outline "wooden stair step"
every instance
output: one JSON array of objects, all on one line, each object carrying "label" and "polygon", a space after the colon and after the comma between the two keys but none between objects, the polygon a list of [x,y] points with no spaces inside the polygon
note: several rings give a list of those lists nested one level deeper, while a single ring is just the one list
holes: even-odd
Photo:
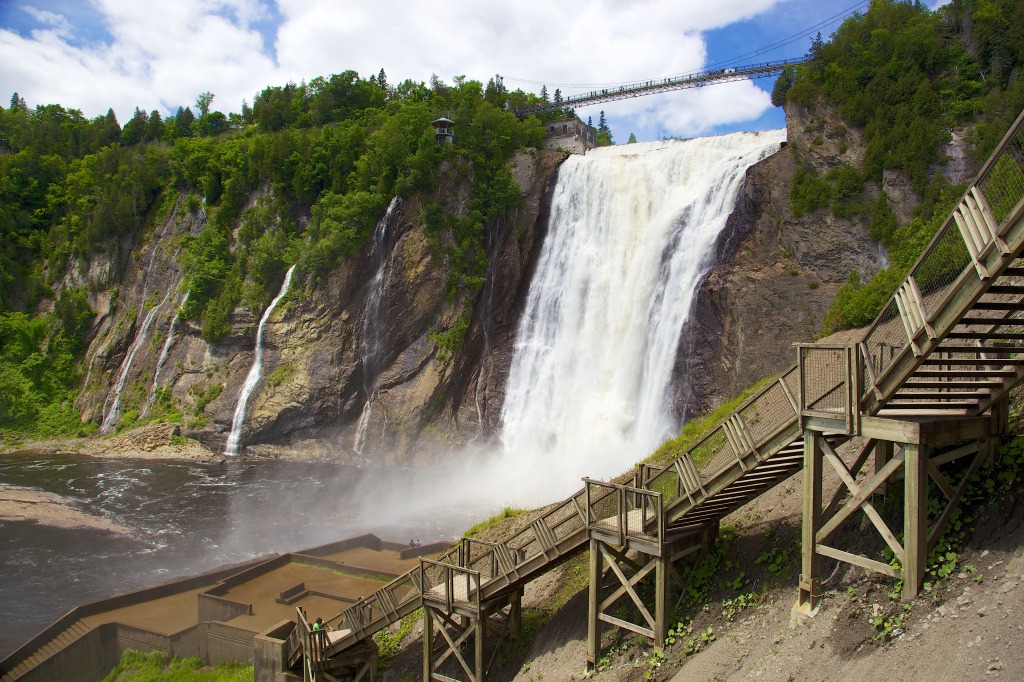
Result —
[{"label": "wooden stair step", "polygon": [[1017,376],[1017,372],[1012,369],[968,369],[918,369],[913,376],[916,378],[928,378],[933,377],[937,378],[948,377],[976,377],[980,378],[989,377],[1013,377]]},{"label": "wooden stair step", "polygon": [[904,383],[901,389],[911,390],[952,389],[982,389],[1001,386],[1005,383],[998,378],[992,379],[959,379],[919,380],[916,374],[910,380]]}]

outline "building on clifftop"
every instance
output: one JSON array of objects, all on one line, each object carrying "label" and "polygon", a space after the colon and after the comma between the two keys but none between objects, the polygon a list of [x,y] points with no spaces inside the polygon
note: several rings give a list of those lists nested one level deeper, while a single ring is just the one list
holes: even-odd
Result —
[{"label": "building on clifftop", "polygon": [[587,150],[596,147],[596,129],[592,126],[586,124],[577,116],[573,115],[569,118],[550,121],[545,124],[547,128],[547,135],[545,139],[545,148],[553,150],[562,149],[571,153],[584,154]]}]

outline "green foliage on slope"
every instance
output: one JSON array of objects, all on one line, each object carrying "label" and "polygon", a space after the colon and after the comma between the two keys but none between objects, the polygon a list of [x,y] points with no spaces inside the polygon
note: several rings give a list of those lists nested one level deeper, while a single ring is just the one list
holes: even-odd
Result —
[{"label": "green foliage on slope", "polygon": [[[230,316],[239,306],[258,316],[274,296],[289,265],[298,263],[297,281],[317,282],[345,259],[357,255],[392,197],[435,194],[443,167],[458,169],[473,186],[466,213],[455,216],[443,202],[435,205],[435,247],[451,271],[453,291],[477,289],[486,271],[484,223],[521,204],[520,191],[504,165],[518,149],[542,144],[544,129],[538,120],[520,121],[502,105],[527,106],[536,97],[457,77],[451,86],[434,77],[429,85],[408,81],[390,87],[383,72],[366,80],[350,71],[298,85],[265,88],[240,115],[211,111],[213,93],[203,93],[197,102],[198,117],[186,106],[166,118],[137,109],[122,130],[112,112],[89,121],[78,111],[51,104],[30,109],[16,93],[7,109],[0,107],[0,315],[4,316],[0,355],[5,359],[0,394],[18,403],[18,410],[0,412],[0,427],[23,431],[41,409],[68,414],[82,370],[83,332],[60,314],[39,313],[66,296],[66,273],[75,272],[91,293],[115,286],[131,263],[131,251],[177,210],[179,215],[206,213],[203,231],[183,236],[179,258],[184,275],[183,290],[191,291],[183,316],[201,323],[203,337],[214,342],[228,332]],[[438,144],[429,122],[443,115],[457,122],[454,145]],[[104,280],[88,277],[89,266],[102,257],[112,265]],[[45,419],[36,430],[55,431]],[[72,418],[61,430],[80,428]],[[33,371],[31,357],[42,358]]]},{"label": "green foliage on slope", "polygon": [[[820,177],[811,167],[799,167],[791,184],[791,209],[796,216],[830,206],[837,218],[860,214],[869,220],[871,234],[888,250],[891,265],[869,282],[862,282],[858,273],[851,273],[824,321],[824,334],[871,322],[955,205],[962,188],[953,187],[932,169],[943,162],[950,129],[966,126],[973,156],[980,163],[987,157],[1024,105],[1024,83],[1015,76],[1024,62],[1024,6],[1012,0],[956,0],[932,12],[919,3],[877,0],[866,13],[846,20],[828,42],[815,40],[807,63],[787,69],[776,82],[772,101],[780,106],[785,101],[809,107],[824,99],[833,104],[847,125],[863,129],[866,149],[862,168],[842,167]],[[879,182],[885,169],[899,171],[909,177],[921,200],[911,224],[900,226],[882,195],[872,206],[858,200],[865,180]]]}]

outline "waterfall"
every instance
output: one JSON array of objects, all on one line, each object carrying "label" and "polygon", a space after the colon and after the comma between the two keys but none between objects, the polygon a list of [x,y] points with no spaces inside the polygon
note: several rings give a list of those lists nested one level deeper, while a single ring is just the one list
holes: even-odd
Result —
[{"label": "waterfall", "polygon": [[680,337],[697,285],[712,263],[715,243],[737,201],[748,167],[778,150],[786,135],[784,130],[756,134],[742,133],[720,137],[626,145],[599,149],[567,160],[561,167],[551,207],[549,227],[519,325],[502,414],[502,449],[509,468],[535,462],[553,476],[612,476],[642,458],[678,429],[671,405],[671,381]]},{"label": "waterfall", "polygon": [[374,274],[367,290],[360,349],[361,353],[364,396],[366,400],[357,426],[353,448],[359,454],[363,454],[367,432],[371,419],[372,407],[378,376],[382,368],[381,349],[385,346],[387,325],[387,290],[389,286],[394,256],[388,228],[393,214],[400,207],[401,201],[396,195],[391,201],[383,217],[378,222],[373,232],[370,258],[371,268]]},{"label": "waterfall", "polygon": [[257,384],[262,377],[263,337],[265,327],[273,311],[288,291],[295,266],[293,265],[288,270],[278,294],[271,302],[264,313],[259,323],[257,330],[254,359],[240,393],[233,416],[232,426],[225,450],[226,455],[237,455],[240,448],[241,434],[245,418],[248,401]]},{"label": "waterfall", "polygon": [[109,433],[121,417],[121,394],[127,382],[128,376],[136,355],[146,342],[151,324],[159,311],[168,299],[174,289],[170,289],[158,305],[148,311],[145,315],[121,364],[115,384],[112,404],[105,411],[100,430],[104,434]]},{"label": "waterfall", "polygon": [[157,389],[159,388],[159,380],[162,369],[167,359],[174,336],[175,330],[181,311],[187,303],[190,293],[191,292],[187,291],[181,302],[173,314],[170,321],[168,332],[155,368],[152,386],[149,399],[142,413],[144,416],[151,408],[156,398]]}]

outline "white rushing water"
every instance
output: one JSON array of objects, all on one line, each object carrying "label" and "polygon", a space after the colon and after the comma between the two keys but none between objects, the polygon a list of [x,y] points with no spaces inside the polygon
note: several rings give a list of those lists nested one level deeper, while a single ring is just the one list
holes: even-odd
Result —
[{"label": "white rushing water", "polygon": [[600,149],[569,159],[562,165],[552,202],[549,226],[518,331],[502,415],[502,448],[506,471],[532,470],[532,481],[541,466],[549,478],[567,482],[559,495],[577,488],[582,475],[602,477],[621,473],[678,430],[671,403],[671,383],[680,337],[697,286],[712,262],[714,245],[737,201],[748,167],[778,150],[785,137],[784,129],[756,134],[742,133],[719,137],[625,145]]},{"label": "white rushing water", "polygon": [[168,332],[156,365],[150,395],[142,414],[144,416],[148,413],[156,399],[157,391],[159,387],[159,379],[164,365],[169,355],[170,348],[174,339],[175,331],[179,316],[182,310],[186,304],[191,291],[187,291],[182,300],[170,318]]},{"label": "white rushing water", "polygon": [[264,313],[259,323],[257,330],[254,359],[240,393],[233,416],[233,421],[229,437],[226,444],[225,455],[238,455],[248,402],[253,391],[262,377],[263,337],[265,327],[273,311],[287,293],[291,282],[295,267],[293,264],[288,270],[278,294],[271,302]]},{"label": "white rushing water", "polygon": [[128,376],[136,355],[146,342],[151,325],[156,316],[168,299],[173,289],[170,289],[159,304],[147,311],[120,366],[114,388],[113,399],[105,410],[100,430],[102,434],[109,433],[117,423],[121,416],[121,395],[127,383]]},{"label": "white rushing water", "polygon": [[387,311],[387,295],[395,254],[390,248],[389,227],[393,214],[401,204],[401,199],[396,196],[391,201],[384,215],[377,224],[373,233],[370,260],[374,274],[367,290],[363,319],[361,345],[362,372],[365,401],[362,413],[358,422],[353,447],[358,454],[363,454],[372,413],[372,404],[375,397],[376,386],[382,363],[381,350],[385,347],[388,328]]}]

